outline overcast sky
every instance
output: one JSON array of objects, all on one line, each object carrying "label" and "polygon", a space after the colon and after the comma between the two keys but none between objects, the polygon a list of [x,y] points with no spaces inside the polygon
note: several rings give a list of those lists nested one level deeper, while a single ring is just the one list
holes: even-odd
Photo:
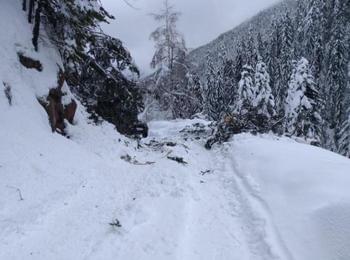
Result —
[{"label": "overcast sky", "polygon": [[[280,0],[175,0],[170,1],[182,15],[177,28],[184,34],[188,48],[195,48],[207,43],[219,36],[221,33],[226,32],[263,9]],[[127,48],[129,49],[137,64],[143,73],[148,73],[150,70],[149,64],[151,60],[154,49],[154,45],[149,39],[149,35],[156,26],[156,24],[148,14],[152,12],[157,12],[162,6],[163,0],[127,0],[136,8],[131,8],[122,0],[101,0],[105,8],[117,18],[108,25],[102,26],[106,32],[122,40]]]}]

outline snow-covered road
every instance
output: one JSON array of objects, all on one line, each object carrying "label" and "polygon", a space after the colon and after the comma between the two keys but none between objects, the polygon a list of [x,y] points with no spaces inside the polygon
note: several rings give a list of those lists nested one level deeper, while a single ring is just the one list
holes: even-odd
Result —
[{"label": "snow-covered road", "polygon": [[[135,143],[116,134],[110,125],[98,127],[82,123],[70,129],[71,140],[42,132],[42,142],[31,143],[26,139],[1,139],[7,151],[12,151],[16,141],[16,150],[10,158],[1,152],[0,229],[0,259],[118,259],[139,260],[170,259],[209,260],[214,259],[263,260],[280,259],[285,260],[298,259],[347,260],[350,255],[347,239],[350,235],[349,210],[348,204],[340,204],[348,194],[346,188],[349,181],[348,171],[350,163],[342,157],[286,139],[279,140],[274,136],[257,137],[246,135],[237,136],[235,140],[209,151],[204,148],[205,138],[201,139],[182,133],[184,128],[199,121],[152,122],[150,137],[140,143],[141,149]],[[343,219],[340,223],[324,222],[330,216],[328,210],[335,206]],[[188,164],[181,164],[168,158],[182,158]],[[23,200],[19,199],[17,190],[9,187],[16,187],[21,190]],[[331,236],[326,241],[323,232]],[[324,223],[322,227],[317,226],[318,221]],[[301,160],[308,156],[309,162]],[[338,220],[338,215],[332,217]]]},{"label": "snow-covered road", "polygon": [[[32,50],[32,30],[21,10],[19,1],[3,1],[0,11],[0,20],[7,26],[0,26],[1,49],[0,84],[10,86],[12,95],[11,106],[3,89],[0,93],[0,260],[185,260],[293,260],[350,260],[350,160],[336,154],[289,139],[271,135],[255,136],[247,134],[236,135],[231,141],[210,151],[204,149],[206,132],[203,138],[181,131],[196,123],[210,124],[201,120],[182,120],[167,122],[150,122],[150,137],[139,144],[118,134],[113,126],[104,122],[97,126],[91,123],[84,107],[79,103],[74,125],[66,126],[70,139],[51,132],[47,115],[36,98],[46,96],[51,87],[56,85],[57,65],[62,63],[58,54],[46,40],[40,52]],[[17,52],[22,52],[41,61],[45,72],[26,70],[19,64]],[[67,98],[73,97],[66,85]]]},{"label": "snow-covered road", "polygon": [[[227,151],[230,147],[218,147],[211,151],[205,150],[202,142],[186,141],[181,137],[179,132],[181,124],[159,122],[152,124],[152,132],[149,139],[160,143],[177,143],[175,147],[163,147],[155,149],[143,161],[149,160],[157,163],[151,167],[153,178],[143,181],[144,185],[139,187],[142,202],[139,206],[137,214],[133,216],[137,227],[132,227],[132,231],[122,235],[128,242],[122,244],[113,254],[118,259],[282,259],[291,259],[290,255],[278,233],[265,205],[251,190],[254,189],[238,174],[234,159]],[[188,164],[184,165],[169,161],[163,154],[184,158]],[[110,246],[103,251],[99,251],[97,256],[105,256],[110,250]],[[92,258],[99,257],[91,254]],[[141,154],[137,158],[143,158]]]}]

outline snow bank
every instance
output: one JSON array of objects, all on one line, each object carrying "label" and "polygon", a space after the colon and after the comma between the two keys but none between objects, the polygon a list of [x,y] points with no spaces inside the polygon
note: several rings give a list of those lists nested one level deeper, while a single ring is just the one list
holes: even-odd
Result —
[{"label": "snow bank", "polygon": [[312,146],[297,143],[288,139],[266,138],[243,135],[237,137],[230,152],[236,166],[237,173],[248,188],[253,197],[261,202],[274,222],[281,238],[294,259],[317,259],[321,260],[340,259],[345,260],[350,258],[350,161],[346,158]]}]

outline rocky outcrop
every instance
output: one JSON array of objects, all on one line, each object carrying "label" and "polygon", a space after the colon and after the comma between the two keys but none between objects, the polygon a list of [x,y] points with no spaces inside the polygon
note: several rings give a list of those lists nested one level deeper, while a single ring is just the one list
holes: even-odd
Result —
[{"label": "rocky outcrop", "polygon": [[64,106],[64,118],[71,124],[73,124],[74,118],[77,108],[77,104],[75,100],[73,99],[71,99],[71,101],[68,105]]},{"label": "rocky outcrop", "polygon": [[72,125],[74,121],[75,112],[76,114],[77,105],[76,101],[72,98],[70,103],[64,105],[62,102],[62,97],[65,95],[62,91],[62,87],[65,81],[64,72],[60,71],[58,77],[58,87],[50,89],[48,96],[44,99],[39,99],[39,103],[44,107],[48,115],[51,127],[53,132],[57,132],[63,135],[66,135],[65,130],[65,119]]},{"label": "rocky outcrop", "polygon": [[34,69],[40,72],[43,70],[43,67],[40,61],[38,60],[33,59],[24,55],[23,53],[19,52],[18,54],[19,60],[22,65],[28,69]]}]

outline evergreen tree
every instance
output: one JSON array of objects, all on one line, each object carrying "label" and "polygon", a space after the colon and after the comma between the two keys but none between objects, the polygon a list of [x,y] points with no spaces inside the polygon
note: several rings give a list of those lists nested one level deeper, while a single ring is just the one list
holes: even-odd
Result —
[{"label": "evergreen tree", "polygon": [[281,50],[282,52],[281,44],[282,40],[281,29],[281,24],[279,20],[275,17],[272,23],[271,28],[271,32],[269,36],[269,41],[268,45],[269,49],[269,53],[267,62],[269,75],[270,75],[270,80],[274,96],[276,97],[276,104],[280,111],[282,106],[279,101],[278,97],[280,93],[281,67],[280,58],[281,60]]},{"label": "evergreen tree", "polygon": [[244,114],[250,111],[251,111],[254,106],[254,102],[256,93],[256,90],[254,86],[253,77],[253,73],[254,71],[252,67],[248,65],[245,65],[241,74],[241,80],[239,81],[238,88],[238,100],[234,107],[234,112],[238,114]]},{"label": "evergreen tree", "polygon": [[242,51],[239,47],[236,57],[236,59],[234,61],[233,74],[234,80],[236,85],[238,86],[238,84],[241,79],[241,73],[243,69],[244,63],[244,59],[242,55]]},{"label": "evergreen tree", "polygon": [[257,35],[256,46],[257,44],[257,49],[256,54],[257,52],[257,58],[261,57],[262,59],[266,59],[266,54],[267,56],[266,49],[266,45],[267,43],[262,40],[262,37],[260,31]]},{"label": "evergreen tree", "polygon": [[266,64],[260,59],[256,65],[255,76],[255,92],[256,90],[255,97],[253,103],[254,107],[256,107],[258,113],[265,116],[269,118],[274,117],[277,113],[276,114],[274,95],[273,97],[272,91],[270,87],[270,77],[267,71]]},{"label": "evergreen tree", "polygon": [[280,67],[278,71],[279,73],[277,83],[275,86],[277,95],[276,96],[277,102],[279,105],[279,111],[278,111],[280,115],[284,115],[284,106],[285,100],[287,93],[287,88],[289,79],[292,69],[291,61],[294,55],[293,43],[294,39],[294,31],[292,21],[290,15],[287,13],[283,18],[281,24],[282,29],[281,42],[281,54],[280,58],[278,62],[280,63]]},{"label": "evergreen tree", "polygon": [[256,46],[255,42],[254,31],[252,27],[250,27],[248,33],[246,41],[246,56],[247,58],[245,62],[247,64],[252,64],[254,67],[256,63],[258,55],[256,51]]},{"label": "evergreen tree", "polygon": [[208,58],[207,61],[206,85],[206,112],[208,116],[211,120],[217,121],[221,119],[223,114],[228,110],[228,106],[225,103],[224,98],[223,100],[224,94],[224,87],[223,83],[222,72],[215,69],[211,58]]},{"label": "evergreen tree", "polygon": [[321,103],[318,90],[310,70],[309,62],[304,57],[298,62],[296,63],[289,83],[288,95],[286,101],[286,105],[285,109],[286,113],[286,133],[296,136],[305,138],[312,141],[313,144],[321,145],[321,128],[322,120],[320,112]]},{"label": "evergreen tree", "polygon": [[312,70],[315,76],[316,80],[318,80],[320,76],[322,69],[322,65],[324,57],[323,50],[323,33],[325,26],[323,16],[327,14],[322,13],[324,9],[323,4],[324,6],[324,1],[314,0],[309,2],[308,10],[309,10],[304,22],[303,35],[304,33],[304,42],[303,44],[305,48],[306,52],[306,56],[312,61],[311,66],[312,64]]},{"label": "evergreen tree", "polygon": [[[48,37],[58,49],[63,61],[65,72],[65,78],[68,84],[90,111],[96,120],[99,116],[115,125],[122,134],[134,135],[137,127],[140,123],[137,118],[137,113],[143,108],[140,99],[140,93],[135,84],[124,76],[124,72],[128,71],[136,77],[138,76],[138,71],[132,60],[131,56],[119,40],[111,37],[103,33],[100,28],[100,23],[114,18],[103,8],[98,0],[29,0],[27,9],[27,2],[23,1],[22,10],[28,10],[28,22],[33,24],[33,45],[36,51],[40,51],[39,35],[43,32],[47,33]],[[111,104],[118,104],[117,108],[112,106],[105,106],[105,99]],[[40,28],[45,25],[45,31]]]},{"label": "evergreen tree", "polygon": [[339,134],[338,146],[338,150],[337,151],[341,154],[350,158],[350,105],[347,109],[346,114],[342,123],[340,127]]},{"label": "evergreen tree", "polygon": [[235,68],[234,63],[233,61],[229,59],[230,60],[226,60],[223,66],[223,75],[224,95],[224,100],[225,106],[230,107],[232,107],[237,100],[238,83],[240,79],[239,78],[236,82],[235,73]]},{"label": "evergreen tree", "polygon": [[329,87],[328,93],[330,97],[332,102],[328,102],[328,109],[329,113],[328,116],[331,128],[336,130],[335,140],[336,144],[337,144],[339,138],[340,125],[342,121],[343,117],[343,113],[345,113],[344,100],[346,93],[346,71],[347,67],[346,56],[345,31],[344,11],[342,3],[342,1],[336,0],[335,3],[333,14],[335,18],[332,28],[332,36],[329,43],[328,68],[327,81],[328,89]]},{"label": "evergreen tree", "polygon": [[347,93],[345,107],[346,107],[342,123],[341,124],[339,132],[338,149],[339,153],[350,158],[350,63],[349,61],[348,68],[348,74]]}]

